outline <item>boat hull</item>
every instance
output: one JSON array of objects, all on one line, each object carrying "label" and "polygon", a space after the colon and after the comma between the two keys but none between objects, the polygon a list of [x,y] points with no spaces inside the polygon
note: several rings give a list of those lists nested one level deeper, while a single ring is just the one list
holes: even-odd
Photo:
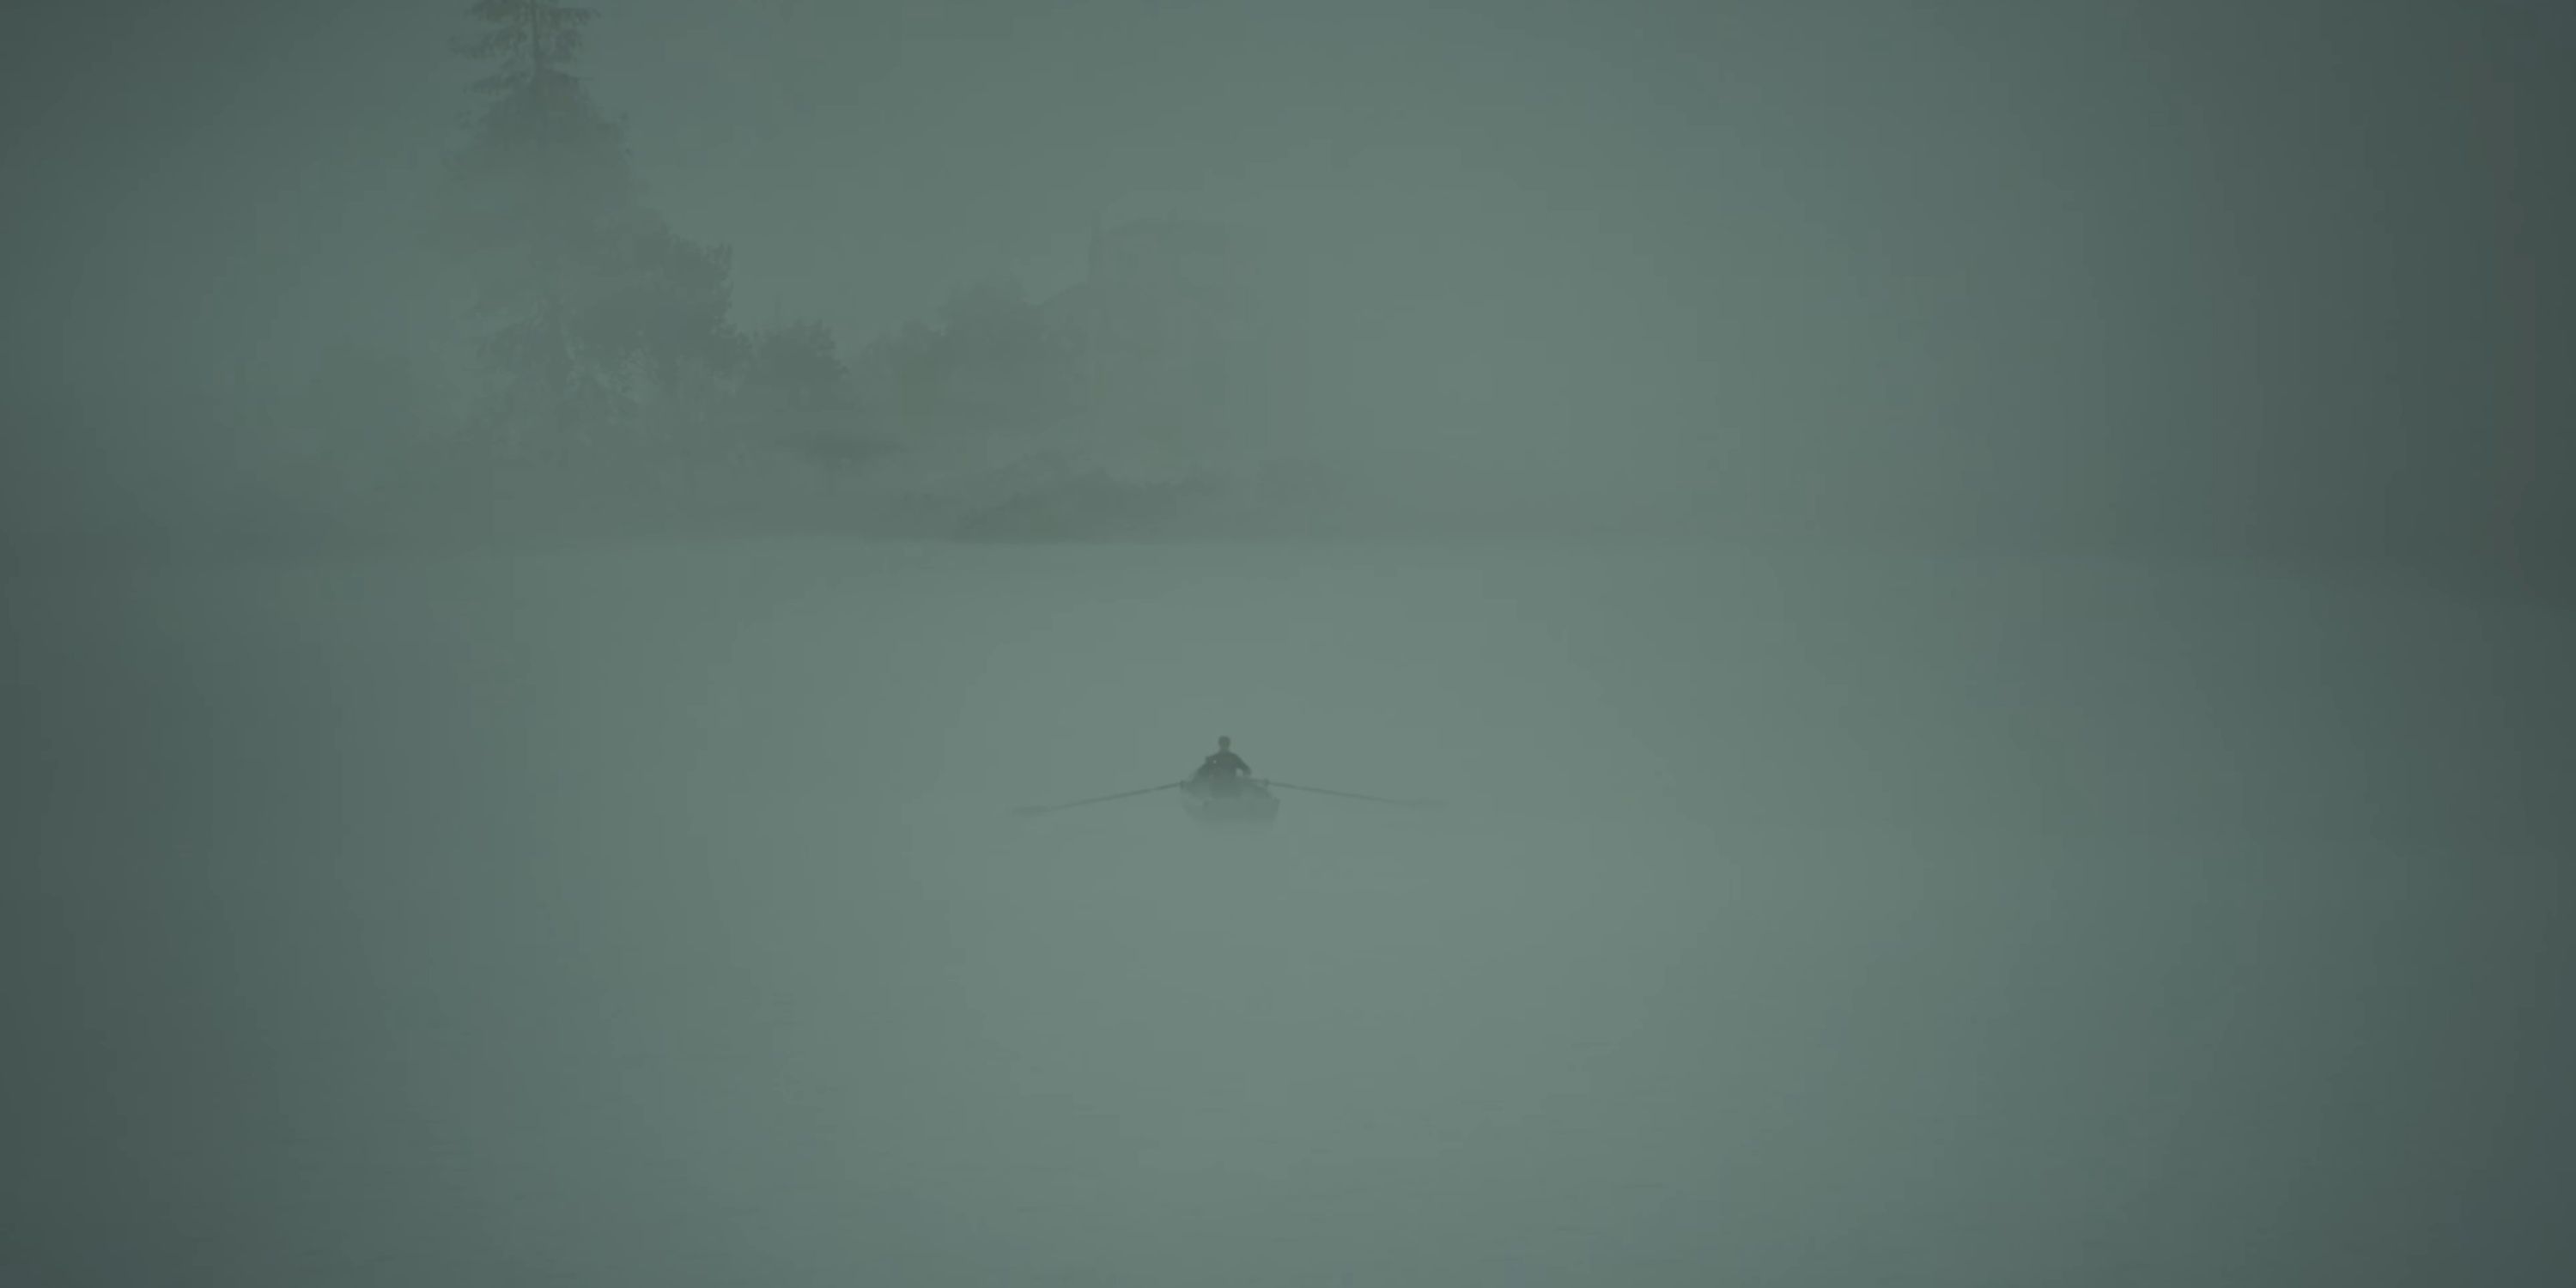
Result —
[{"label": "boat hull", "polygon": [[1279,806],[1277,798],[1257,784],[1245,784],[1222,790],[1193,786],[1181,792],[1184,809],[1195,820],[1205,825],[1238,827],[1266,825],[1274,820]]}]

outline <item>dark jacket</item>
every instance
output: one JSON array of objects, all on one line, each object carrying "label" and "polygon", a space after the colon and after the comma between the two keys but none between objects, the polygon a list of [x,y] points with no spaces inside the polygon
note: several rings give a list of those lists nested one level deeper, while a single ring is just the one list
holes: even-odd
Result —
[{"label": "dark jacket", "polygon": [[1241,757],[1229,750],[1221,750],[1207,757],[1198,770],[1197,777],[1208,778],[1226,776],[1249,776],[1251,772],[1249,765]]}]

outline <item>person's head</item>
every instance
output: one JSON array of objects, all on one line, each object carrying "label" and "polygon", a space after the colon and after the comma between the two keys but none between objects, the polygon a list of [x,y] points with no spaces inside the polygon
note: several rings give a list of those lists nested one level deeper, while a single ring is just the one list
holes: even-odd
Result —
[{"label": "person's head", "polygon": [[1221,736],[1218,739],[1218,749],[1221,751],[1230,750],[1231,741],[1229,737]]}]

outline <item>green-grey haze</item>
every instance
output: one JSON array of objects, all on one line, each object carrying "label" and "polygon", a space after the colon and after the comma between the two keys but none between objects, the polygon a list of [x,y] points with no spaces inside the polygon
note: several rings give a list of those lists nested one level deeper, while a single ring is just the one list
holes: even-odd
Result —
[{"label": "green-grey haze", "polygon": [[[17,595],[20,685],[9,699],[19,889],[9,1258],[27,1283],[382,1283],[1813,1284],[2534,1282],[2564,1265],[2570,1049],[2563,1021],[2569,618],[2415,590],[2088,563],[1749,559],[1701,551],[865,547],[816,543],[309,565],[45,582]],[[1276,779],[1447,802],[1433,813],[1297,795],[1266,834],[1206,834],[1161,795],[1025,820],[1005,808],[1172,781],[1221,733]]]},{"label": "green-grey haze", "polygon": [[[524,478],[464,430],[460,263],[427,236],[477,70],[450,52],[466,3],[50,5],[0,30],[0,1288],[129,1285],[1673,1285],[2530,1285],[2570,1281],[2576,1051],[2566,1024],[2576,632],[2566,588],[2570,13],[2562,4],[2360,2],[1144,3],[601,0],[580,67],[670,231],[730,251],[731,316],[774,376],[851,363],[798,440],[759,422],[829,380],[710,394],[682,451],[645,433]],[[1094,404],[1037,378],[912,415],[900,374],[1028,329],[1152,293],[1090,253],[1166,216],[1233,236],[1255,373],[1231,400],[1153,404],[1155,344]],[[1268,831],[1202,831],[1167,793],[1023,819],[1010,809],[1171,782],[1223,736],[1278,781],[1445,803],[1423,812],[1291,792]],[[1245,492],[1128,479],[1149,403],[1175,457],[1286,463]],[[978,295],[990,328],[920,329],[997,280],[1044,308]]]},{"label": "green-grey haze", "polygon": [[[819,317],[851,346],[932,312],[958,286],[1012,274],[1043,295],[1074,278],[1095,224],[1173,212],[1225,220],[1269,239],[1265,289],[1311,323],[1290,445],[1427,487],[1474,469],[1612,508],[1718,508],[1728,522],[2054,545],[2079,536],[2137,546],[2471,552],[2532,563],[2565,534],[2564,316],[2568,22],[2540,4],[1612,4],[724,4],[636,2],[604,7],[585,57],[594,94],[623,120],[654,203],[683,235],[730,246],[743,319]],[[422,301],[446,270],[417,244],[421,186],[466,108],[462,7],[269,3],[58,7],[16,20],[8,104],[11,394],[27,411],[15,450],[47,511],[140,506],[262,449],[260,419],[211,416],[202,393],[238,371],[294,385],[335,337],[399,346],[438,338]]]}]

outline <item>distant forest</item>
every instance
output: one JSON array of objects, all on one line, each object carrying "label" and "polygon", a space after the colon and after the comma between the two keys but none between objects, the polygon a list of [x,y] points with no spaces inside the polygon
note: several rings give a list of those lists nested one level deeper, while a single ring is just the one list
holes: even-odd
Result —
[{"label": "distant forest", "polygon": [[349,336],[285,388],[238,381],[220,410],[288,446],[242,470],[216,525],[244,540],[285,543],[654,531],[824,531],[1003,539],[1133,535],[1260,525],[1317,502],[1333,482],[1321,465],[1247,456],[1228,433],[1259,400],[1238,293],[1228,291],[1223,228],[1149,221],[1097,230],[1092,278],[1047,301],[1001,279],[962,288],[940,312],[849,348],[818,320],[746,326],[735,315],[729,246],[688,237],[654,209],[619,120],[594,98],[581,73],[584,35],[596,13],[550,0],[478,0],[457,52],[480,66],[472,112],[438,179],[431,240],[454,290],[439,306],[450,343],[436,353]]}]

